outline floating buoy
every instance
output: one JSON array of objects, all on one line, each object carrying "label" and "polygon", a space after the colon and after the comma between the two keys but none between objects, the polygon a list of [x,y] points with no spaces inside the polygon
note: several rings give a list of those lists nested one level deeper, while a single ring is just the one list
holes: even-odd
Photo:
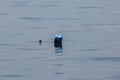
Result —
[{"label": "floating buoy", "polygon": [[54,47],[57,49],[61,48],[62,50],[62,42],[63,36],[61,34],[57,34],[55,37],[54,42]]},{"label": "floating buoy", "polygon": [[42,40],[37,41],[40,43],[41,46]]}]

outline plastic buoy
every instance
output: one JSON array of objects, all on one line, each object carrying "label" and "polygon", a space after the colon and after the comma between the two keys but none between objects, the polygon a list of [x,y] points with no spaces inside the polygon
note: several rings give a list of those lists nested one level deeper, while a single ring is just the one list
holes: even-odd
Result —
[{"label": "plastic buoy", "polygon": [[43,40],[40,40],[38,41],[41,46],[42,41]]},{"label": "plastic buoy", "polygon": [[62,50],[62,42],[63,36],[61,34],[57,34],[55,37],[54,42],[54,47],[59,49],[60,47]]}]

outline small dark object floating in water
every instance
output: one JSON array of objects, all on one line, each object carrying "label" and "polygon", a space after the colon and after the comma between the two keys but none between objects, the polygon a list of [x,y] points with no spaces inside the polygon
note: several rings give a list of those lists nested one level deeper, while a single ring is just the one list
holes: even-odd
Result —
[{"label": "small dark object floating in water", "polygon": [[37,41],[41,44],[42,42],[42,40]]},{"label": "small dark object floating in water", "polygon": [[57,34],[55,37],[54,42],[54,47],[59,50],[60,49],[62,49],[62,42],[63,36],[61,34]]}]

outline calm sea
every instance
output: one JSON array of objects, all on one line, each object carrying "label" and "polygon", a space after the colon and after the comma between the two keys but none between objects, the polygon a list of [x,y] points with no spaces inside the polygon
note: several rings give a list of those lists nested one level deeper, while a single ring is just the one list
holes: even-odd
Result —
[{"label": "calm sea", "polygon": [[[0,80],[120,80],[120,0],[1,0],[0,3]],[[55,50],[54,45],[54,36],[58,33],[63,35],[63,50]],[[38,40],[42,40],[42,44],[39,44]]]}]

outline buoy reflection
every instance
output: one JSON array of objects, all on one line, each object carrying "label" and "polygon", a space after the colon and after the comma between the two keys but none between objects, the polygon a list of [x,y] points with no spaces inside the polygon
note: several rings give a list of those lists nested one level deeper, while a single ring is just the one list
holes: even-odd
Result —
[{"label": "buoy reflection", "polygon": [[61,47],[55,47],[55,53],[63,53],[63,48]]}]

